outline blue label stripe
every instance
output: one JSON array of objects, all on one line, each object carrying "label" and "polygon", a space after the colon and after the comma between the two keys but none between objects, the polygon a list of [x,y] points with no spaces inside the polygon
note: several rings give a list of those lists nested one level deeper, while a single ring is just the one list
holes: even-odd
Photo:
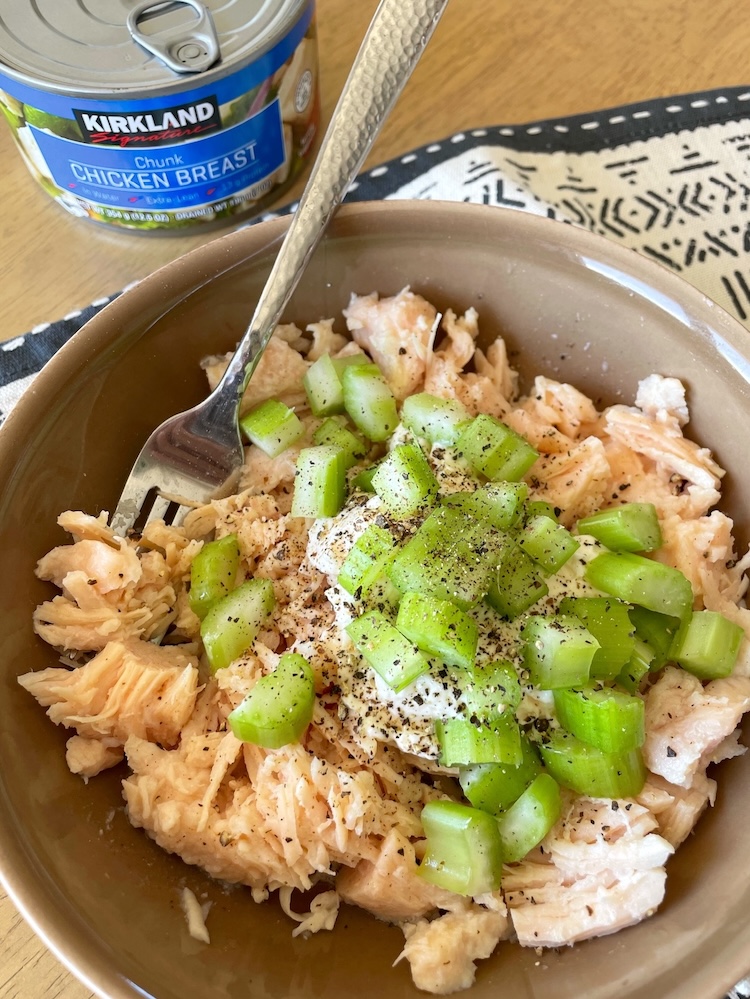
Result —
[{"label": "blue label stripe", "polygon": [[202,76],[180,77],[175,74],[174,87],[168,92],[156,97],[144,96],[138,99],[122,100],[115,94],[109,100],[90,99],[85,95],[67,96],[32,87],[20,82],[0,70],[0,88],[23,103],[56,116],[75,119],[74,108],[103,113],[154,111],[173,106],[178,102],[190,104],[215,95],[219,103],[223,104],[247,93],[276,72],[292,56],[304,37],[313,19],[315,8],[314,2],[310,2],[297,22],[277,44],[258,59],[246,66],[219,79],[212,77],[211,82],[192,88],[185,85],[188,79],[200,80]]},{"label": "blue label stripe", "polygon": [[127,208],[134,207],[168,211],[212,203],[247,189],[272,174],[284,162],[284,144],[279,101],[275,100],[252,118],[230,129],[171,146],[114,148],[80,143],[53,135],[30,126],[55,182],[61,188],[97,204]]}]

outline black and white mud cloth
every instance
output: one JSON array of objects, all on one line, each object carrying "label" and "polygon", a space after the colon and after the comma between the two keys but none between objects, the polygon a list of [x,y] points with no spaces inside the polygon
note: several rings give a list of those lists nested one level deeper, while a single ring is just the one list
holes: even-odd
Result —
[{"label": "black and white mud cloth", "polygon": [[[526,211],[587,228],[648,256],[680,274],[750,328],[750,86],[669,97],[573,117],[546,120],[520,125],[473,127],[406,153],[359,176],[346,201],[410,198],[471,202]],[[0,418],[1,422],[42,366],[83,324],[115,297],[116,293],[0,345]],[[750,999],[750,977],[737,985],[726,999]],[[294,204],[254,221],[291,212]]]}]

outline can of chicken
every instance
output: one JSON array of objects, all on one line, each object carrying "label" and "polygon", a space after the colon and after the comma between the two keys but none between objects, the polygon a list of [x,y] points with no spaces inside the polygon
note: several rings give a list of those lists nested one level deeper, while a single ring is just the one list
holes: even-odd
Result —
[{"label": "can of chicken", "polygon": [[96,5],[69,0],[0,0],[0,106],[26,165],[41,187],[70,213],[119,229],[169,233],[256,213],[277,200],[309,163],[319,118],[314,0],[101,0]]}]

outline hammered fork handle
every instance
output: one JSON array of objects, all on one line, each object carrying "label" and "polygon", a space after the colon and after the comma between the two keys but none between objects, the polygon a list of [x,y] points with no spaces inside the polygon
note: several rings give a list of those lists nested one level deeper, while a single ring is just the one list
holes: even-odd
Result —
[{"label": "hammered fork handle", "polygon": [[407,82],[449,0],[381,0],[346,82],[305,189],[249,325],[219,384],[209,398],[212,404],[211,420],[231,426],[235,424],[242,394],[298,282],[332,215],[341,202],[360,168],[381,126]]},{"label": "hammered fork handle", "polygon": [[381,0],[359,51],[323,141],[299,205],[287,231],[248,328],[216,389],[200,404],[163,422],[148,438],[130,473],[111,521],[112,530],[123,536],[157,518],[178,525],[191,505],[206,503],[234,487],[245,457],[237,417],[242,394],[300,278],[331,217],[360,168],[380,128],[419,59],[449,0]]}]

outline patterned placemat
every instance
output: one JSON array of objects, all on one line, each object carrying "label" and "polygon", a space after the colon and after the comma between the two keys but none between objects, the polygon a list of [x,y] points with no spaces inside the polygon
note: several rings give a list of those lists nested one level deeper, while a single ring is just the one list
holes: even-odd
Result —
[{"label": "patterned placemat", "polygon": [[750,170],[750,91],[738,89],[654,101],[593,114],[521,125],[474,129],[421,148],[367,173],[352,193],[352,198],[421,198],[475,202],[527,211],[582,226],[638,251],[683,276],[743,322],[750,325]]}]

